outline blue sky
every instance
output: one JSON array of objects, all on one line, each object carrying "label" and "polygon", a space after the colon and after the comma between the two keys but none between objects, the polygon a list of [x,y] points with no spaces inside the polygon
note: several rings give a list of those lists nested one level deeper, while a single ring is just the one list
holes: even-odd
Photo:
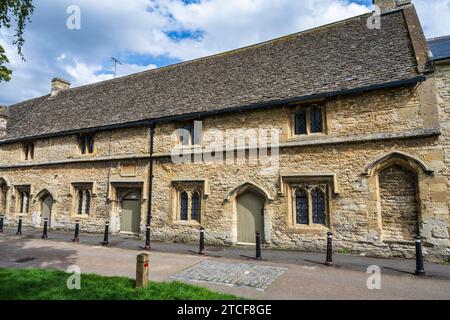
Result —
[{"label": "blue sky", "polygon": [[[370,0],[188,0],[104,0],[100,1],[84,0],[40,0],[36,2],[35,12],[25,34],[26,43],[23,49],[26,61],[22,61],[12,45],[11,31],[0,29],[0,44],[6,49],[10,62],[9,67],[14,71],[13,80],[8,83],[0,82],[0,104],[8,105],[45,94],[50,93],[50,82],[53,77],[61,77],[69,80],[75,86],[111,79],[113,75],[113,65],[110,57],[114,56],[124,64],[117,66],[118,76],[155,68],[256,43],[368,12],[372,9]],[[450,0],[413,0],[428,38],[450,34]],[[81,30],[70,30],[65,26],[69,15],[66,11],[70,5],[77,5],[81,11]]]}]

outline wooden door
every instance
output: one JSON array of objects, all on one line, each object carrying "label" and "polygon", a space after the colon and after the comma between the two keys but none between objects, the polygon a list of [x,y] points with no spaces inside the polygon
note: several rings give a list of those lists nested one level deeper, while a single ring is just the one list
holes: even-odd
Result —
[{"label": "wooden door", "polygon": [[255,244],[256,240],[256,231],[260,232],[262,241],[264,236],[264,200],[258,195],[252,192],[248,192],[241,196],[237,199],[238,229],[238,242],[240,243]]},{"label": "wooden door", "polygon": [[141,208],[141,204],[139,198],[136,194],[137,193],[133,193],[123,198],[122,203],[122,207],[121,228],[121,232],[130,233],[134,233],[136,234],[140,232]]}]

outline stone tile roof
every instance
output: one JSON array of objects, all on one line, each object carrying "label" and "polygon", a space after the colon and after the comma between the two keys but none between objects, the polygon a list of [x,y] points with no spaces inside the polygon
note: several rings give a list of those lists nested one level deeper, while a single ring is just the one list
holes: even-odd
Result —
[{"label": "stone tile roof", "polygon": [[9,132],[6,140],[16,139],[133,122],[149,119],[157,119],[179,115],[221,110],[273,101],[362,87],[418,77],[417,64],[402,9],[382,16],[382,30],[371,30],[367,28],[368,14],[237,50],[111,80],[62,91],[53,99],[45,96],[10,106]]},{"label": "stone tile roof", "polygon": [[444,37],[434,38],[428,40],[429,47],[433,54],[433,60],[437,61],[439,60],[450,59],[450,36],[446,36]]}]

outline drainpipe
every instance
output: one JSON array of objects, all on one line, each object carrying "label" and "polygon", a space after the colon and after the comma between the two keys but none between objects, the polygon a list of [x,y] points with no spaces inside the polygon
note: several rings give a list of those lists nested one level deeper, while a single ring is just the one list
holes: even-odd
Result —
[{"label": "drainpipe", "polygon": [[150,143],[149,150],[150,156],[148,182],[148,194],[147,205],[148,203],[147,212],[147,224],[151,226],[152,212],[152,202],[153,180],[153,160],[154,140],[155,124],[151,122],[150,127]]}]

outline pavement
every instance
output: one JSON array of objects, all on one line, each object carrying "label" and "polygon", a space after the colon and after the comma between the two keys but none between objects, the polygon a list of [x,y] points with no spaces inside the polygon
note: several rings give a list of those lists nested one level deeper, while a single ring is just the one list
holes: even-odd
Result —
[{"label": "pavement", "polygon": [[[334,266],[328,268],[323,264],[325,257],[323,253],[274,250],[263,249],[263,261],[254,260],[255,249],[251,247],[216,247],[206,246],[206,256],[198,256],[198,245],[153,242],[150,257],[150,279],[154,281],[181,281],[209,288],[213,290],[253,299],[281,300],[286,299],[385,299],[389,300],[406,299],[450,299],[450,265],[425,262],[426,277],[414,276],[415,260],[397,259],[384,259],[338,254],[333,255]],[[15,230],[6,229],[0,235],[0,267],[9,268],[41,268],[65,270],[72,265],[78,265],[83,273],[93,273],[111,276],[126,276],[134,279],[136,255],[142,252],[143,242],[135,237],[110,236],[108,247],[100,246],[104,236],[82,234],[78,245],[72,242],[73,233],[50,231],[48,240],[40,240],[41,230],[23,228],[23,236],[15,236]],[[368,266],[378,266],[381,272],[381,289],[370,290],[367,285],[368,279],[372,274],[367,273]]]}]

